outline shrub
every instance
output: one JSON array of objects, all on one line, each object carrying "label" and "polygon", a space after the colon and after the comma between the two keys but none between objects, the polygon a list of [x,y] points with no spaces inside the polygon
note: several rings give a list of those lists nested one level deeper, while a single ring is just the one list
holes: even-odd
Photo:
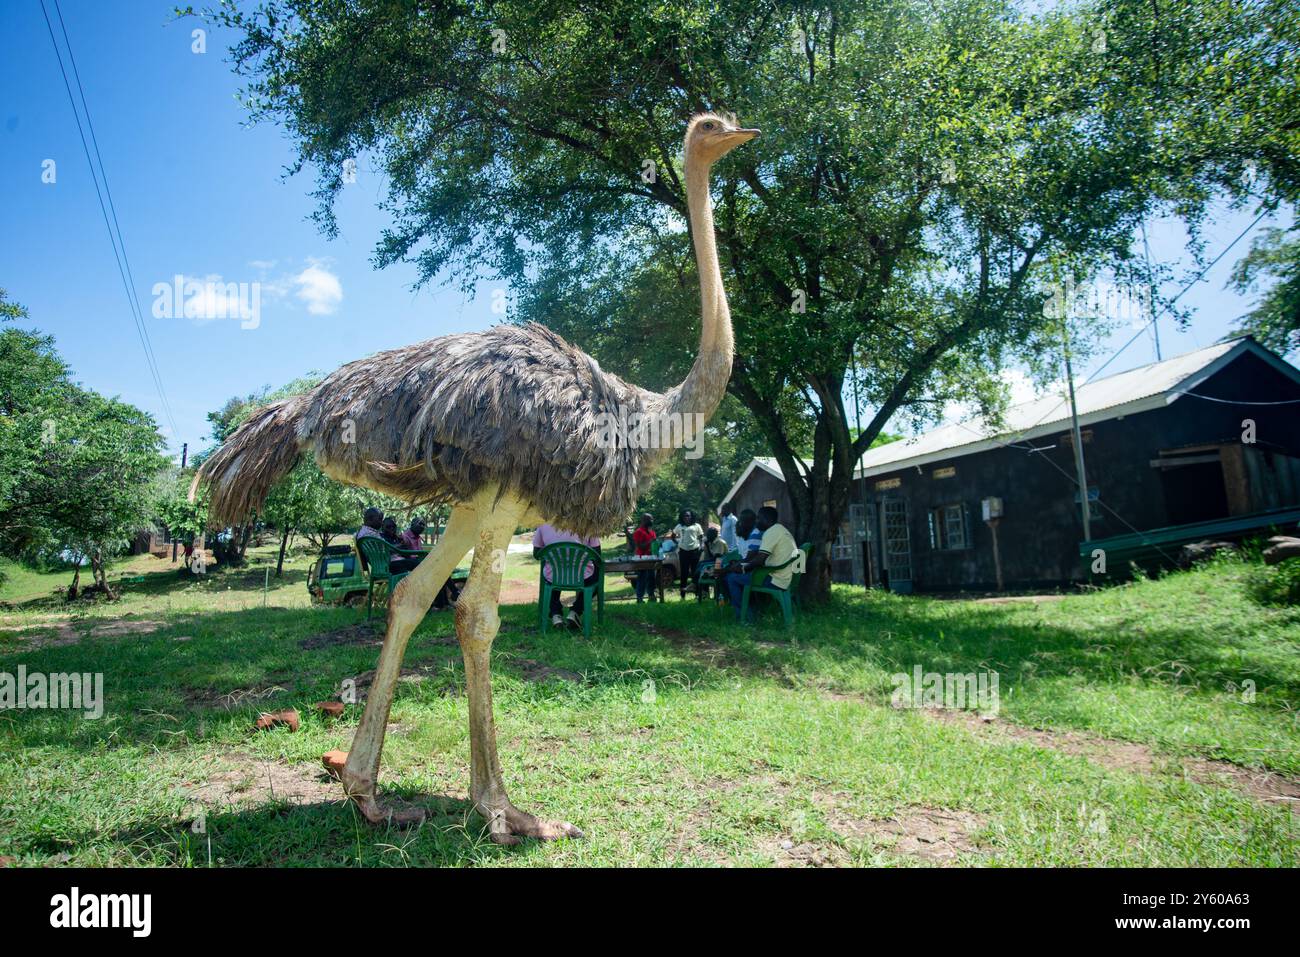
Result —
[{"label": "shrub", "polygon": [[1290,558],[1273,567],[1260,565],[1255,568],[1248,580],[1248,592],[1254,600],[1263,604],[1277,605],[1300,604],[1300,559]]}]

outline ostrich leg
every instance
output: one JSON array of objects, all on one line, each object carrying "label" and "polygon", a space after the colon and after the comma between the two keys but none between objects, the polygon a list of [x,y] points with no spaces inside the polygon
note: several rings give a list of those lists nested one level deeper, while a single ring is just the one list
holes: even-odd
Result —
[{"label": "ostrich leg", "polygon": [[455,613],[458,636],[464,658],[468,694],[471,754],[471,799],[476,810],[486,819],[493,842],[517,845],[522,837],[549,839],[584,836],[570,823],[545,821],[512,806],[504,786],[496,746],[490,670],[490,651],[499,627],[498,607],[503,566],[509,539],[525,507],[519,502],[503,499],[481,513],[469,580],[457,603]]},{"label": "ostrich leg", "polygon": [[410,636],[426,614],[439,588],[471,546],[478,517],[471,509],[457,507],[451,514],[444,534],[432,551],[398,586],[390,597],[386,635],[363,715],[341,777],[347,793],[370,823],[414,824],[423,819],[423,812],[417,809],[387,810],[376,799],[375,792],[385,731],[405,649]]}]

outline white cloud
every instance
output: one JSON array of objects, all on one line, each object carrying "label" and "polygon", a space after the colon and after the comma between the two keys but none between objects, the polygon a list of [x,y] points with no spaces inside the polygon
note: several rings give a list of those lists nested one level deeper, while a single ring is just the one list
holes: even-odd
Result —
[{"label": "white cloud", "polygon": [[340,280],[320,260],[309,260],[310,265],[292,279],[297,288],[296,297],[307,304],[308,312],[315,315],[326,315],[334,313],[344,296]]},{"label": "white cloud", "polygon": [[248,263],[249,267],[262,272],[266,272],[273,268],[277,264],[278,260],[253,260]]}]

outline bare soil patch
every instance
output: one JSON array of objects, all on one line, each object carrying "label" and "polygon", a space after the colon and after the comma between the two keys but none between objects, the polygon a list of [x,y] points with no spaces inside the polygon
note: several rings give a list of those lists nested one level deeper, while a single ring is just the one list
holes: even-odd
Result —
[{"label": "bare soil patch", "polygon": [[160,621],[125,617],[114,619],[62,619],[37,624],[12,632],[12,636],[32,649],[72,645],[86,639],[94,639],[132,635],[142,635],[152,633],[165,625]]},{"label": "bare soil patch", "polygon": [[278,685],[238,689],[228,692],[221,692],[208,689],[183,689],[183,696],[187,705],[194,707],[219,709],[229,711],[248,705],[260,704],[275,695],[287,691],[285,687]]},{"label": "bare soil patch", "polygon": [[1300,814],[1300,781],[1271,771],[1247,768],[1223,761],[1208,759],[1187,759],[1182,763],[1186,771],[1197,783],[1214,784],[1226,784],[1264,803],[1288,806],[1294,814]]},{"label": "bare soil patch", "polygon": [[310,636],[299,642],[300,647],[306,650],[314,650],[331,647],[360,645],[367,646],[382,646],[384,636],[371,624],[366,621],[356,624]]},{"label": "bare soil patch", "polygon": [[319,764],[288,764],[243,753],[234,753],[220,758],[201,775],[185,783],[184,789],[187,796],[210,808],[257,805],[277,801],[286,801],[294,804],[341,803],[344,799],[343,792]]},{"label": "bare soil patch", "polygon": [[[812,799],[821,810],[827,825],[844,842],[801,840],[788,833],[764,838],[757,847],[777,867],[840,867],[852,863],[851,847],[857,843],[881,849],[895,856],[913,858],[932,865],[945,866],[956,862],[961,855],[981,853],[973,836],[985,823],[981,817],[966,811],[924,806],[907,807],[885,819],[860,818],[842,807],[842,797],[818,791]],[[691,855],[713,863],[730,864],[730,859],[718,849],[710,847],[701,836],[718,807],[718,798],[748,785],[757,785],[783,802],[790,796],[790,786],[766,773],[753,778],[711,781],[700,789],[710,796],[696,806],[684,821],[671,846],[677,856]]]},{"label": "bare soil patch", "polygon": [[511,665],[520,671],[523,678],[527,681],[536,683],[554,679],[578,683],[583,680],[582,675],[567,669],[555,667],[529,658],[517,658],[510,661]]},{"label": "bare soil patch", "polygon": [[979,852],[971,837],[983,824],[982,819],[970,812],[940,808],[917,806],[907,808],[884,820],[864,821],[841,817],[831,822],[832,829],[847,835],[868,837],[878,843],[884,842],[888,851],[894,855],[914,857],[931,864],[946,865],[955,862],[960,855]]},{"label": "bare soil patch", "polygon": [[511,605],[530,604],[537,603],[539,596],[539,587],[537,581],[527,581],[507,580],[502,583],[500,604]]}]

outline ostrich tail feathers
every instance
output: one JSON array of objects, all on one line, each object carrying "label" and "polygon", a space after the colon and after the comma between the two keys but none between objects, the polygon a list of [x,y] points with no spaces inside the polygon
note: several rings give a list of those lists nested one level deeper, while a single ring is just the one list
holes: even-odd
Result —
[{"label": "ostrich tail feathers", "polygon": [[269,491],[293,469],[300,457],[301,451],[297,431],[302,405],[298,398],[292,398],[260,408],[201,466],[190,489],[189,498],[193,502],[201,486],[206,486],[210,494],[209,524],[215,527],[237,524],[262,505]]}]

